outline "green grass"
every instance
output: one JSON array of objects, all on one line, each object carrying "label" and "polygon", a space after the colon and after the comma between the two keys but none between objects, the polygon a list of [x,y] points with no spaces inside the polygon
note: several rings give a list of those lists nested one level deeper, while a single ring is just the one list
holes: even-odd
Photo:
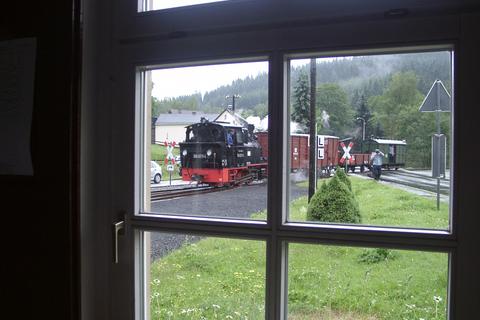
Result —
[{"label": "green grass", "polygon": [[227,319],[229,315],[234,319],[261,319],[264,313],[265,289],[265,243],[259,241],[212,238],[207,238],[197,243],[186,245],[180,250],[173,252],[167,257],[152,264],[151,269],[151,319]]},{"label": "green grass", "polygon": [[[379,183],[372,179],[365,179],[354,177],[349,177],[352,182],[353,191],[359,203],[362,219],[362,224],[382,226],[408,227],[442,229],[448,229],[449,225],[449,219],[448,217],[449,207],[447,203],[441,203],[439,212],[437,210],[436,201],[419,196],[414,195],[410,192],[387,185]],[[304,197],[290,203],[290,220],[295,221],[301,221],[305,220],[307,205],[307,199]],[[307,186],[307,182],[301,182],[301,186]]]},{"label": "green grass", "polygon": [[[445,319],[448,257],[446,253],[439,253],[303,244],[289,244],[288,297],[289,319],[299,320],[314,319],[396,320],[401,319]],[[188,244],[151,264],[151,319],[264,319],[265,265],[265,244],[258,241],[212,238],[206,238],[194,244]],[[448,209],[446,205],[437,213],[435,202],[370,180],[352,178],[352,186],[358,200],[364,223],[378,225],[421,226],[431,228],[445,228],[448,224]],[[303,197],[291,202],[291,220],[305,220],[307,200]],[[265,211],[252,217],[265,217]]]}]

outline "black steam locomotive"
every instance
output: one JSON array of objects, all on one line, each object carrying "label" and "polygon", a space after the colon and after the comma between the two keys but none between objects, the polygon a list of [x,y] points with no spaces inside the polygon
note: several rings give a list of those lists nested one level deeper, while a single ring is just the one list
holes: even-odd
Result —
[{"label": "black steam locomotive", "polygon": [[211,122],[203,118],[201,122],[190,125],[186,129],[186,141],[180,144],[180,154],[182,167],[181,171],[182,181],[195,181],[216,186],[233,185],[260,179],[267,176],[267,162],[262,156],[261,147],[253,133],[253,124],[247,127],[237,126],[221,122]]}]

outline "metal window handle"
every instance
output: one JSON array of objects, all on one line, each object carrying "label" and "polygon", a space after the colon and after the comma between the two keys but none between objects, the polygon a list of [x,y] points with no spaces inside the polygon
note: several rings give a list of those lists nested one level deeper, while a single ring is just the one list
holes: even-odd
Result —
[{"label": "metal window handle", "polygon": [[113,262],[118,265],[119,257],[119,253],[118,255],[119,249],[119,245],[118,236],[124,234],[124,229],[125,223],[124,221],[120,221],[118,222],[113,224],[114,247],[113,258]]}]

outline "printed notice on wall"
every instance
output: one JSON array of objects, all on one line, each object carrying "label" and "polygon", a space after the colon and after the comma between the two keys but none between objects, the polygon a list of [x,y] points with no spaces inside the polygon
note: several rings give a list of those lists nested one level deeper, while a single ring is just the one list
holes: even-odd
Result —
[{"label": "printed notice on wall", "polygon": [[36,44],[35,38],[25,38],[8,41],[0,41],[0,175],[33,175],[33,170],[30,145],[34,87]]}]

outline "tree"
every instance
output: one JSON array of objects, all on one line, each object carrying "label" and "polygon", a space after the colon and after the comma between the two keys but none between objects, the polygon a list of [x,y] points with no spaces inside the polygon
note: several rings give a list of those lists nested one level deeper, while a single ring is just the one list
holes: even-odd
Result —
[{"label": "tree", "polygon": [[317,121],[322,125],[321,134],[329,134],[339,136],[345,136],[346,134],[351,132],[353,123],[354,112],[348,101],[347,93],[337,84],[327,83],[317,87],[317,107],[320,112],[317,112]]},{"label": "tree", "polygon": [[309,105],[310,101],[309,94],[309,89],[308,76],[306,72],[301,72],[297,80],[293,95],[293,109],[291,115],[291,119],[299,124],[301,128],[304,133],[308,132],[309,124],[310,124],[309,117]]},{"label": "tree", "polygon": [[[384,92],[381,96],[373,97],[369,102],[374,112],[375,120],[378,127],[384,129],[384,137],[393,139],[406,140],[407,144],[406,165],[410,167],[421,168],[425,168],[430,166],[431,152],[431,137],[435,131],[435,122],[433,113],[425,113],[418,111],[424,97],[417,89],[418,83],[418,78],[414,72],[410,71],[408,72],[400,72],[393,75]],[[441,123],[442,129],[448,136],[449,132],[449,114],[443,114]]]},{"label": "tree", "polygon": [[151,113],[153,118],[154,117],[159,117],[157,116],[161,113],[160,111],[161,107],[160,104],[160,100],[157,98],[152,96],[151,104],[152,108]]},{"label": "tree", "polygon": [[393,75],[384,92],[383,95],[374,97],[370,100],[373,111],[374,110],[376,119],[381,125],[385,133],[386,137],[393,138],[400,138],[401,128],[407,124],[401,121],[401,113],[414,111],[416,116],[420,116],[418,109],[422,101],[423,97],[417,89],[417,78],[414,72],[410,71],[408,72],[400,72]]}]

